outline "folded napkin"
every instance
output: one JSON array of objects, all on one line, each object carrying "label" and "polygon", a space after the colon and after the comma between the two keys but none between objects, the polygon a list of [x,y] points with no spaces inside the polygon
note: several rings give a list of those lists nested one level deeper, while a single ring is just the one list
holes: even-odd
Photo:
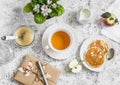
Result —
[{"label": "folded napkin", "polygon": [[[120,43],[120,24],[116,24],[115,26],[111,26],[111,27],[104,26],[102,30],[101,31],[102,34],[115,41],[119,43]],[[120,22],[120,11],[119,13],[120,9],[120,0],[116,0],[110,7],[108,10],[108,12],[114,13],[117,17]]]},{"label": "folded napkin", "polygon": [[[17,73],[15,75],[14,79],[19,82],[25,85],[44,85],[44,81],[41,75],[41,73],[39,67],[37,63],[38,59],[29,55],[27,55],[24,59],[22,63],[18,69]],[[51,85],[56,85],[56,83],[58,79],[60,74],[60,70],[50,65],[43,61],[42,63],[44,70],[44,71],[46,75],[45,75],[48,81],[48,84]]]}]

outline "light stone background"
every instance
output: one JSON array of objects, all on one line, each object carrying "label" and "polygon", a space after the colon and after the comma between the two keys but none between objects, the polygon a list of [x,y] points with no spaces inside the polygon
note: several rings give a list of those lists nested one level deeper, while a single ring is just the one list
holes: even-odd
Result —
[{"label": "light stone background", "polygon": [[[98,73],[90,71],[84,67],[83,68],[81,72],[77,74],[74,74],[67,71],[66,68],[68,64],[74,57],[61,61],[55,60],[47,56],[45,52],[43,51],[41,43],[41,40],[43,33],[46,29],[48,27],[53,24],[58,22],[62,22],[66,23],[70,25],[78,32],[79,40],[79,46],[80,48],[81,43],[87,38],[92,35],[99,35],[100,33],[101,26],[99,24],[99,15],[106,11],[108,7],[116,1],[114,0],[60,0],[59,4],[60,3],[64,6],[65,10],[65,12],[62,16],[55,18],[50,19],[45,22],[44,24],[38,25],[34,23],[32,14],[26,14],[22,12],[22,9],[26,3],[30,1],[31,0],[0,0],[0,36],[7,35],[12,35],[17,27],[21,25],[35,25],[38,29],[38,33],[37,31],[36,36],[37,36],[33,44],[30,46],[23,48],[16,46],[14,42],[13,41],[5,42],[5,44],[10,46],[14,51],[14,56],[13,60],[9,62],[4,65],[0,66],[0,85],[21,85],[12,79],[16,71],[22,60],[24,55],[29,54],[33,55],[48,62],[54,66],[60,69],[62,72],[59,79],[57,83],[57,85],[120,85],[120,44],[110,41],[114,44],[116,51],[116,55],[114,59],[110,61],[107,62],[105,70],[102,72]],[[75,18],[76,14],[80,8],[85,8],[83,7],[87,7],[91,9],[93,13],[93,17],[91,23],[86,24],[84,25],[80,25]],[[76,52],[76,56],[79,56],[79,48],[78,51]]]}]

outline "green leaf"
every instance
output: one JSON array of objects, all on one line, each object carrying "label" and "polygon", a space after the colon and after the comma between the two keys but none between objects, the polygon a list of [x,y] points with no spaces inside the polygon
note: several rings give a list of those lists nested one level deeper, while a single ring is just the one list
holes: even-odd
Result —
[{"label": "green leaf", "polygon": [[52,10],[51,14],[50,12],[49,15],[51,17],[58,16],[58,14],[57,10],[53,9]]},{"label": "green leaf", "polygon": [[37,5],[37,3],[36,3],[31,3],[31,4],[34,9],[35,5]]},{"label": "green leaf", "polygon": [[47,4],[47,0],[38,0],[39,3],[43,4]]},{"label": "green leaf", "polygon": [[32,3],[38,3],[38,0],[31,0]]},{"label": "green leaf", "polygon": [[41,24],[45,22],[46,21],[46,17],[39,13],[40,14],[35,14],[34,16],[34,20],[37,24]]},{"label": "green leaf", "polygon": [[57,4],[57,8],[56,9],[59,17],[60,16],[65,12],[65,11],[63,6],[59,4]]},{"label": "green leaf", "polygon": [[33,11],[33,8],[31,4],[32,3],[28,3],[28,5],[27,3],[23,9],[24,12],[28,13]]},{"label": "green leaf", "polygon": [[108,18],[112,15],[110,14],[112,13],[106,12],[102,14],[101,17],[106,18]]},{"label": "green leaf", "polygon": [[52,3],[56,3],[60,0],[52,0]]}]

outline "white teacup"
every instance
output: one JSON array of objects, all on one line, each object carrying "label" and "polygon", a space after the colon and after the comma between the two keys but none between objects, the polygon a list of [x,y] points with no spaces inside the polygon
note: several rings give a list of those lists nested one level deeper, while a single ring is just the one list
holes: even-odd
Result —
[{"label": "white teacup", "polygon": [[92,13],[90,9],[86,8],[82,8],[84,9],[79,10],[76,16],[77,19],[79,23],[84,24],[90,22],[91,16],[92,18]]},{"label": "white teacup", "polygon": [[[70,29],[64,29],[67,27],[61,26],[56,26],[58,27],[54,30],[51,30],[53,31],[49,34],[48,39],[48,43],[44,48],[47,50],[51,49],[56,52],[62,52],[70,48],[73,41],[73,34],[70,30],[69,32]],[[69,39],[69,44],[66,45],[68,46],[63,49],[59,49],[54,46],[52,42],[53,35],[54,37],[56,32],[56,34],[59,33],[65,33],[68,38],[63,37],[65,41],[63,42],[66,42],[66,39],[70,38]],[[59,39],[58,41],[55,43],[58,43]],[[68,27],[69,27],[69,26],[68,25]],[[58,28],[58,29],[57,30],[57,28]],[[59,41],[59,43],[60,43],[60,42]]]}]

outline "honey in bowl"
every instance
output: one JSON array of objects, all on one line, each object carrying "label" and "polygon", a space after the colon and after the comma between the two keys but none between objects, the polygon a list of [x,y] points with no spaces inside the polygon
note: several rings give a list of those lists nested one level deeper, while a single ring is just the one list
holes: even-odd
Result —
[{"label": "honey in bowl", "polygon": [[67,48],[70,44],[71,40],[70,42],[70,37],[66,32],[62,31],[57,31],[59,32],[55,32],[52,36],[51,39],[51,43],[54,48],[58,50],[63,50]]},{"label": "honey in bowl", "polygon": [[34,33],[30,27],[24,26],[22,26],[18,28],[15,33],[15,36],[18,36],[18,39],[15,40],[17,44],[21,46],[25,46],[30,45],[33,41],[34,37]]}]

